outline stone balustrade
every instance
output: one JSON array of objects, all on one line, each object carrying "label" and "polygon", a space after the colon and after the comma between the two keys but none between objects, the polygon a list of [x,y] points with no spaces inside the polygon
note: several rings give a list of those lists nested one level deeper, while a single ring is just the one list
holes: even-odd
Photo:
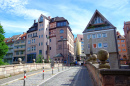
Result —
[{"label": "stone balustrade", "polygon": [[[51,68],[50,64],[52,63],[37,63],[33,62],[35,63],[31,63],[21,64],[22,63],[18,64],[10,65],[0,66],[0,79],[11,76],[23,73],[25,70],[28,72],[30,71],[42,69],[43,67],[46,68]],[[58,67],[58,65],[56,62],[54,66],[54,67]],[[63,64],[59,63],[59,66],[63,66],[61,65]]]},{"label": "stone balustrade", "polygon": [[130,69],[110,69],[104,68],[100,69],[99,66],[99,64],[93,64],[90,62],[88,62],[84,65],[87,67],[89,74],[92,79],[94,86],[130,86]]}]

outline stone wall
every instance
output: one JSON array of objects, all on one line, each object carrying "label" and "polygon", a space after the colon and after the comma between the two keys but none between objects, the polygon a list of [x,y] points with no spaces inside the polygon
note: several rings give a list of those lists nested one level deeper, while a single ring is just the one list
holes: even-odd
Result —
[{"label": "stone wall", "polygon": [[130,86],[130,69],[100,69],[98,68],[98,64],[95,64],[87,63],[86,66],[92,79],[94,86]]},{"label": "stone wall", "polygon": [[[0,66],[0,79],[11,76],[23,73],[26,69],[27,72],[36,70],[43,69],[44,66],[45,70],[47,68],[51,68],[50,63],[43,63],[45,64],[41,63],[30,63],[26,64],[16,64],[12,65]],[[58,64],[56,63],[55,63],[54,67],[58,67]],[[59,64],[60,67],[61,65],[62,67],[62,64]]]}]

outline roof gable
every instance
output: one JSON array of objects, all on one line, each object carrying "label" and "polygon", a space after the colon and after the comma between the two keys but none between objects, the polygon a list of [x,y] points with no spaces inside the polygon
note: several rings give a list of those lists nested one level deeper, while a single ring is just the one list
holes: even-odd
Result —
[{"label": "roof gable", "polygon": [[112,25],[98,10],[96,10],[93,15],[88,24],[83,32],[83,33],[87,32],[86,29],[93,28],[96,26],[103,26],[106,25],[104,26],[108,25],[112,27],[110,28],[114,28],[116,27]]}]

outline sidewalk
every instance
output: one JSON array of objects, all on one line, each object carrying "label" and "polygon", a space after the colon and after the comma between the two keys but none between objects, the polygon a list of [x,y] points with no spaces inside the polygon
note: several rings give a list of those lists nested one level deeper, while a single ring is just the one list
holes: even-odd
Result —
[{"label": "sidewalk", "polygon": [[[29,72],[26,73],[27,76],[26,81],[26,85],[29,86],[27,85],[32,86],[36,86],[37,84],[42,82],[51,77],[52,77],[52,69],[51,68],[49,69],[43,69],[45,70],[44,74],[45,78],[43,81],[43,72],[42,71],[44,70],[40,70]],[[12,76],[7,78],[1,79],[0,80],[0,86],[2,85],[13,86],[23,86],[23,83],[24,79],[23,81],[24,74],[20,74],[18,75]],[[58,73],[58,68],[54,68],[53,70],[54,74]],[[60,71],[62,71],[62,67],[60,67]],[[64,69],[65,71],[65,66]]]}]

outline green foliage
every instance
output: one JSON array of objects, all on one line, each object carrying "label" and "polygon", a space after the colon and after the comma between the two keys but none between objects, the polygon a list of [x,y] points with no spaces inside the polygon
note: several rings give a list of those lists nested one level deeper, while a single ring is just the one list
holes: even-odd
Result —
[{"label": "green foliage", "polygon": [[45,58],[41,55],[38,55],[36,59],[36,63],[42,63],[42,60]]},{"label": "green foliage", "polygon": [[3,58],[6,54],[8,50],[8,46],[5,44],[4,39],[5,39],[4,34],[5,33],[3,28],[0,23],[0,65],[4,64],[4,62],[2,60]]},{"label": "green foliage", "polygon": [[0,65],[9,65],[9,63],[1,61],[3,60],[1,58],[0,61]]},{"label": "green foliage", "polygon": [[49,60],[48,62],[46,58],[44,61],[44,63],[49,63]]}]

